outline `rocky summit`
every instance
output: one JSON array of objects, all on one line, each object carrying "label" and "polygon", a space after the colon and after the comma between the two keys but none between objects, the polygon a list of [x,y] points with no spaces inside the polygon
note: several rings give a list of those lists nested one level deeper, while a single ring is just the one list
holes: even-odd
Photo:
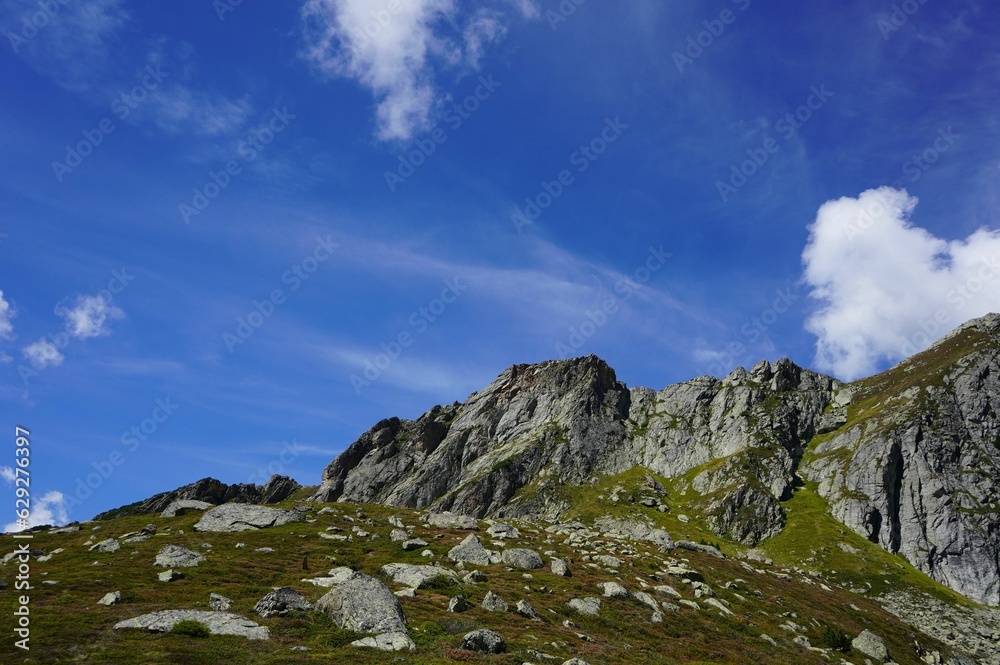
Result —
[{"label": "rocky summit", "polygon": [[[466,402],[434,407],[415,421],[392,418],[377,423],[329,464],[318,487],[275,476],[265,485],[227,485],[209,478],[67,527],[34,529],[27,553],[31,577],[31,654],[1,643],[0,662],[199,663],[453,663],[604,665],[659,663],[1000,664],[1000,356],[1000,315],[970,321],[921,353],[874,377],[847,384],[783,360],[737,369],[724,378],[702,377],[658,390],[625,386],[597,356],[511,367]],[[23,543],[5,535],[0,563],[0,613],[13,616]]]}]

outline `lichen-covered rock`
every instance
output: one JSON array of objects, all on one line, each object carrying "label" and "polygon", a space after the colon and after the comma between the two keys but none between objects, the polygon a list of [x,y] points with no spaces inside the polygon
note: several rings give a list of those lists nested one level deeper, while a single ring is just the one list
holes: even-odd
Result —
[{"label": "lichen-covered rock", "polygon": [[383,572],[395,582],[414,589],[423,588],[438,580],[445,584],[457,584],[457,576],[454,572],[437,566],[416,565],[397,563],[390,563],[382,567]]},{"label": "lichen-covered rock", "polygon": [[506,652],[506,646],[502,637],[494,631],[486,629],[480,629],[469,633],[464,636],[460,648],[482,654],[500,654]]},{"label": "lichen-covered rock", "polygon": [[275,616],[285,616],[292,611],[311,611],[313,607],[298,591],[290,587],[280,587],[266,594],[254,607],[254,611],[262,617],[267,618]]},{"label": "lichen-covered rock", "polygon": [[869,657],[874,659],[878,662],[889,662],[889,652],[883,639],[868,630],[863,630],[852,642],[852,648]]},{"label": "lichen-covered rock", "polygon": [[177,545],[169,544],[161,548],[154,561],[154,566],[167,568],[182,567],[194,567],[205,561],[205,557],[199,553]]},{"label": "lichen-covered rock", "polygon": [[261,529],[273,526],[278,526],[304,519],[304,513],[297,510],[287,510],[248,504],[227,503],[213,508],[205,513],[194,526],[195,531],[212,532],[236,532]]},{"label": "lichen-covered rock", "polygon": [[544,565],[541,555],[533,550],[521,548],[504,549],[501,554],[501,558],[504,563],[515,568],[530,570],[542,568]]},{"label": "lichen-covered rock", "polygon": [[330,616],[338,627],[356,632],[372,634],[395,633],[407,633],[406,619],[398,599],[383,583],[365,573],[356,572],[335,587],[318,601],[316,607]]},{"label": "lichen-covered rock", "polygon": [[143,629],[153,632],[169,632],[177,622],[188,620],[193,620],[206,626],[211,634],[220,635],[232,635],[254,640],[269,640],[269,629],[234,613],[196,610],[164,610],[143,615],[117,623],[114,627],[115,630],[126,629]]},{"label": "lichen-covered rock", "polygon": [[461,543],[450,550],[447,557],[454,562],[459,562],[470,563],[475,565],[486,566],[499,560],[499,555],[485,548],[476,534],[469,534]]}]

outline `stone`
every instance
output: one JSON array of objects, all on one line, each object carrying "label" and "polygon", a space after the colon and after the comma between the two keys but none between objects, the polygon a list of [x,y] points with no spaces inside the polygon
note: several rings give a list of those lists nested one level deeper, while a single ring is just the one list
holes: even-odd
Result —
[{"label": "stone", "polygon": [[462,581],[467,584],[475,584],[488,581],[488,578],[485,574],[478,570],[474,570],[463,576]]},{"label": "stone", "polygon": [[220,611],[225,611],[229,610],[232,604],[232,599],[226,597],[216,593],[210,593],[209,606],[211,610]]},{"label": "stone", "polygon": [[865,655],[879,662],[887,662],[890,660],[887,646],[882,638],[867,630],[863,630],[857,637],[852,640],[852,648]]},{"label": "stone", "polygon": [[169,544],[161,548],[154,562],[154,566],[170,568],[177,567],[195,567],[206,560],[202,554],[193,551],[180,546]]},{"label": "stone", "polygon": [[158,574],[159,581],[164,582],[171,582],[183,578],[183,574],[178,571],[172,569],[168,569]]},{"label": "stone", "polygon": [[597,615],[602,606],[602,603],[600,599],[595,597],[588,597],[586,598],[569,600],[567,605],[572,609],[582,614],[591,615]]},{"label": "stone", "polygon": [[248,504],[228,503],[209,509],[194,526],[195,531],[210,532],[236,532],[260,529],[304,520],[304,511],[280,509]]},{"label": "stone", "polygon": [[629,598],[630,595],[627,589],[620,584],[612,581],[598,584],[598,587],[602,589],[604,597],[621,599],[624,598]]},{"label": "stone", "polygon": [[391,563],[383,566],[382,571],[395,582],[416,589],[423,588],[438,580],[445,584],[457,584],[457,575],[452,571],[435,566],[405,564],[401,563]]},{"label": "stone", "polygon": [[500,523],[496,523],[487,528],[487,533],[494,538],[502,540],[504,539],[515,540],[521,537],[519,530],[511,525]]},{"label": "stone", "polygon": [[307,612],[313,610],[313,605],[306,600],[298,591],[290,587],[280,587],[273,590],[260,599],[254,607],[254,611],[263,618],[269,618],[275,616],[285,616],[294,611],[300,611]]},{"label": "stone", "polygon": [[463,612],[469,609],[469,604],[464,596],[458,595],[450,599],[447,611],[455,613]]},{"label": "stone", "polygon": [[372,577],[359,572],[354,573],[322,597],[316,604],[317,609],[327,613],[338,627],[356,632],[369,634],[398,633],[407,633],[406,619],[398,599],[383,583]]},{"label": "stone", "polygon": [[535,621],[542,621],[542,617],[537,612],[528,602],[522,599],[517,602],[515,606],[515,612],[520,615]]},{"label": "stone", "polygon": [[383,651],[412,651],[417,647],[407,633],[403,632],[388,632],[365,638],[351,642],[351,646],[367,648],[374,648]]},{"label": "stone", "polygon": [[106,553],[112,553],[118,551],[121,546],[119,541],[113,538],[109,538],[92,545],[89,549],[89,551],[96,551]]},{"label": "stone", "polygon": [[620,558],[608,555],[599,555],[593,558],[596,562],[605,567],[617,570],[621,567],[624,562]]},{"label": "stone", "polygon": [[682,597],[680,593],[675,589],[671,586],[667,585],[658,585],[653,587],[654,591],[659,595],[668,597],[676,599]]},{"label": "stone", "polygon": [[182,515],[191,510],[203,511],[212,508],[213,504],[203,501],[187,499],[189,500],[176,500],[170,503],[163,510],[160,516],[166,518]]},{"label": "stone", "polygon": [[111,592],[102,597],[96,604],[107,606],[113,605],[121,602],[122,598],[120,591],[114,591],[116,592]]},{"label": "stone", "polygon": [[557,558],[550,561],[550,568],[551,572],[556,575],[566,577],[570,577],[571,575],[568,565],[564,559]]},{"label": "stone", "polygon": [[419,539],[406,540],[406,541],[402,543],[402,549],[405,551],[412,551],[426,547],[428,544],[426,541]]},{"label": "stone", "polygon": [[488,591],[481,604],[482,609],[491,612],[506,612],[508,609],[508,604],[491,591]]},{"label": "stone", "polygon": [[496,558],[496,554],[485,548],[476,534],[469,534],[460,544],[451,549],[448,553],[448,557],[451,561],[458,562],[470,563],[475,565],[484,566],[494,562]]},{"label": "stone", "polygon": [[206,626],[212,635],[232,635],[254,640],[268,640],[270,635],[269,629],[238,615],[226,612],[191,610],[164,610],[143,615],[117,623],[114,627],[115,630],[126,629],[142,629],[152,632],[162,633],[170,631],[176,623],[186,620],[193,620]]},{"label": "stone", "polygon": [[[409,540],[409,536],[405,530],[399,529],[393,529],[390,533],[389,537],[392,542],[404,542]],[[426,544],[422,546],[426,546]]]},{"label": "stone", "polygon": [[480,629],[466,634],[463,638],[460,647],[463,650],[472,651],[481,654],[500,654],[506,652],[506,646],[504,641],[501,636],[492,630],[484,629]]},{"label": "stone", "polygon": [[531,570],[544,567],[544,563],[540,554],[530,549],[516,548],[502,550],[501,557],[503,563],[515,568]]}]

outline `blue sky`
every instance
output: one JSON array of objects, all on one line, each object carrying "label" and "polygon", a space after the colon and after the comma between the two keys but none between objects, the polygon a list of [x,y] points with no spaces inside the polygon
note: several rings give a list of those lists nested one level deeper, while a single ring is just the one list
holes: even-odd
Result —
[{"label": "blue sky", "polygon": [[435,404],[463,400],[511,364],[596,353],[628,384],[655,387],[783,356],[849,380],[887,367],[970,318],[999,309],[1000,115],[1000,9],[984,1],[796,3],[747,0],[677,3],[516,0],[470,3],[453,0],[316,0],[276,3],[14,0],[0,9],[0,176],[0,411],[11,432],[0,472],[12,475],[15,424],[30,429],[36,521],[79,519],[210,475],[227,482],[259,482],[275,471],[315,485],[325,464],[375,422],[391,415],[415,417]]}]

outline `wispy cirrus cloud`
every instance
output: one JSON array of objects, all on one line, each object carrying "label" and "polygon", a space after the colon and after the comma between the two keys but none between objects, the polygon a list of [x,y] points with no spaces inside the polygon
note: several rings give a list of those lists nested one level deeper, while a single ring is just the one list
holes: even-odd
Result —
[{"label": "wispy cirrus cloud", "polygon": [[11,339],[13,336],[13,325],[12,320],[16,315],[16,310],[5,300],[2,289],[0,291],[0,339]]}]

